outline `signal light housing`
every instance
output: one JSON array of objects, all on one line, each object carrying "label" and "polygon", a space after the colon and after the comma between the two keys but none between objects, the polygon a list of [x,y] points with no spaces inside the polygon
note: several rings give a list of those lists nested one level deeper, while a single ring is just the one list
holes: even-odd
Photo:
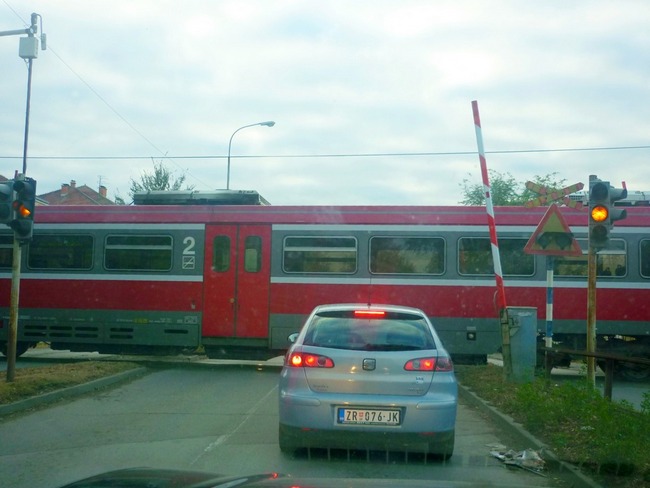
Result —
[{"label": "signal light housing", "polygon": [[14,181],[12,180],[0,182],[0,222],[9,226],[13,218],[13,211],[14,189],[13,190]]},{"label": "signal light housing", "polygon": [[30,241],[33,235],[33,223],[36,194],[36,182],[33,178],[23,177],[13,181],[14,199],[12,203],[12,215],[11,220],[8,225],[14,230],[15,239],[22,243]]},{"label": "signal light housing", "polygon": [[627,197],[627,189],[619,189],[612,187],[608,181],[602,181],[594,177],[590,180],[589,203],[589,242],[591,246],[597,249],[601,249],[607,246],[613,226],[613,222],[626,218],[627,214],[626,210],[614,207],[615,202]]}]

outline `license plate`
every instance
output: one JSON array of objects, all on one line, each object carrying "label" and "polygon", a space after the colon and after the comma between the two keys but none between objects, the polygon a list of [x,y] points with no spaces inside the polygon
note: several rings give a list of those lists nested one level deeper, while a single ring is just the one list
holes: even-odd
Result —
[{"label": "license plate", "polygon": [[372,409],[350,408],[338,408],[337,418],[339,424],[352,424],[375,425],[400,425],[400,410]]}]

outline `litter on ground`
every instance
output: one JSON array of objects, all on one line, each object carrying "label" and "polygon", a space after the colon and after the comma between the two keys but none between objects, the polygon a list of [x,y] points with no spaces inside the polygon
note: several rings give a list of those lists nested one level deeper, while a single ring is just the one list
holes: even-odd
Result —
[{"label": "litter on ground", "polygon": [[500,460],[508,467],[517,467],[532,472],[541,476],[546,476],[543,472],[545,468],[545,462],[540,455],[539,452],[531,449],[527,449],[522,451],[515,451],[499,444],[488,445],[490,449],[490,455]]}]

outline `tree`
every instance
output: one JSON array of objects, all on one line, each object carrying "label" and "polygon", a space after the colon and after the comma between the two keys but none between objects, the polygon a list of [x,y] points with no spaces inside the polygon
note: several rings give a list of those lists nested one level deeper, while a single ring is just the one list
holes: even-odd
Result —
[{"label": "tree", "polygon": [[[489,175],[491,190],[492,201],[494,206],[522,206],[528,201],[538,196],[538,195],[525,187],[525,182],[517,182],[513,176],[509,173],[503,173],[493,170],[489,170]],[[474,179],[470,173],[459,186],[461,186],[463,198],[459,203],[463,205],[471,205],[480,206],[485,205],[485,195],[482,183],[473,183]],[[542,186],[548,188],[550,192],[561,189],[565,186],[566,179],[557,179],[558,172],[555,172],[544,176],[535,175],[531,181]]]},{"label": "tree", "polygon": [[[163,190],[161,191],[173,191],[180,190],[184,183],[186,176],[183,174],[174,180],[173,176],[173,172],[164,166],[162,160],[157,163],[152,159],[154,170],[152,174],[144,171],[139,182],[131,178],[129,193],[132,199],[136,192]],[[185,190],[193,190],[195,186],[185,186]]]}]

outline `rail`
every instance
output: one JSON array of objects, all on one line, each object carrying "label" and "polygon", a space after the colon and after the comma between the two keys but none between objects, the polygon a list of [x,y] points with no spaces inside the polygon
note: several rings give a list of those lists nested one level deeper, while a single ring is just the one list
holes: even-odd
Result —
[{"label": "rail", "polygon": [[[573,356],[591,357],[605,361],[606,366],[604,371],[605,375],[604,397],[611,401],[615,366],[615,362],[620,362],[644,365],[650,367],[650,359],[637,358],[605,353],[591,352],[568,349],[542,347],[538,349],[547,352],[561,354],[567,354]],[[545,369],[546,379],[550,379],[551,371],[553,366],[550,360],[550,355],[546,355]]]}]

